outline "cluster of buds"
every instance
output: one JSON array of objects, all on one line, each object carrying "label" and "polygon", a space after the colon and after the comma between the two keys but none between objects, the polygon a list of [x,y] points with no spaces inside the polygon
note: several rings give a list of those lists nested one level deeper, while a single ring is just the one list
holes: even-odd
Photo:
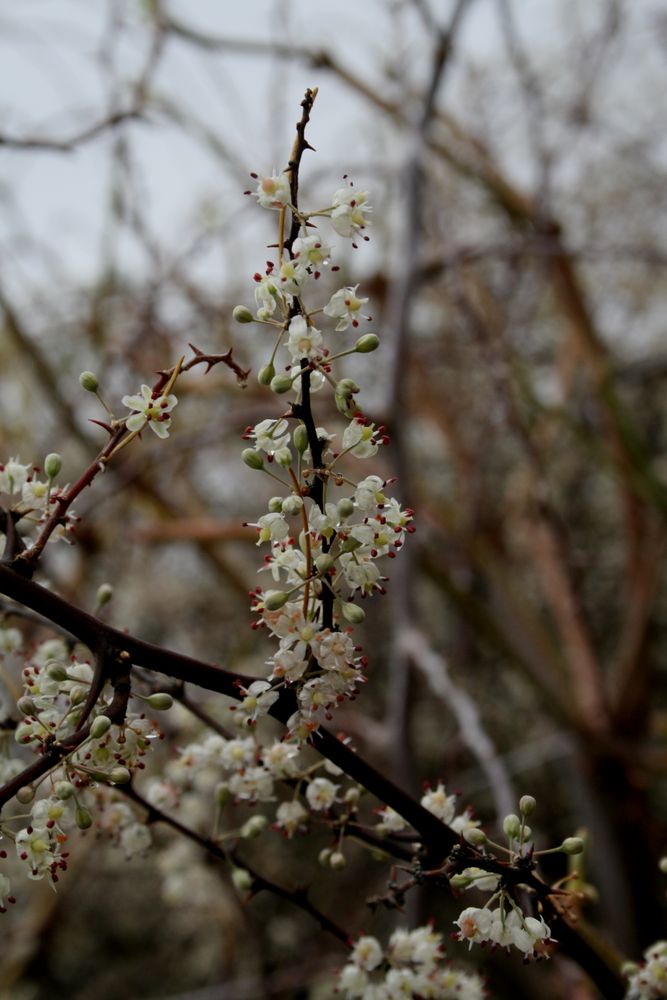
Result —
[{"label": "cluster of buds", "polygon": [[[62,457],[56,453],[51,453],[46,456],[42,467],[34,464],[25,464],[17,457],[0,464],[0,495],[5,495],[9,499],[7,516],[12,518],[14,525],[21,525],[21,534],[30,538],[49,517],[58,501],[67,493],[68,485],[57,485],[56,481],[62,469]],[[68,510],[61,522],[50,536],[50,540],[66,539],[74,532],[79,519],[73,510]],[[0,543],[4,535],[0,532]]]}]

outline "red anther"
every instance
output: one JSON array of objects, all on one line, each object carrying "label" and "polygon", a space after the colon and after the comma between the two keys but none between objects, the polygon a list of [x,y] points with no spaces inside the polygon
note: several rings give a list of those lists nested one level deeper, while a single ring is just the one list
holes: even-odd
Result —
[{"label": "red anther", "polygon": [[253,276],[253,279],[257,282],[261,282],[262,278],[261,274],[259,272],[255,272]]},{"label": "red anther", "polygon": [[355,328],[359,326],[359,324],[358,320],[354,319],[352,322],[352,326],[355,327]]},{"label": "red anther", "polygon": [[338,265],[334,265],[330,268],[332,272],[336,272],[340,270],[340,266]]},{"label": "red anther", "polygon": [[258,178],[258,174],[255,172],[250,172],[250,176],[255,180],[259,179]]},{"label": "red anther", "polygon": [[27,852],[21,852],[20,856],[19,854],[20,859],[25,861],[26,860],[28,859],[28,855]]},{"label": "red anther", "polygon": [[410,524],[406,526],[406,531],[409,533],[414,533],[416,530],[416,526],[412,524]]}]

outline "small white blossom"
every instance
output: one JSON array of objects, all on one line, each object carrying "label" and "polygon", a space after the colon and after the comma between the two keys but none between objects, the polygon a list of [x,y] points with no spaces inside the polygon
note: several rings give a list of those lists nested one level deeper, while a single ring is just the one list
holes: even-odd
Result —
[{"label": "small white blossom", "polygon": [[254,426],[248,435],[254,440],[255,448],[266,452],[271,453],[284,446],[289,442],[290,438],[289,425],[285,419],[280,418],[278,419],[266,419]]},{"label": "small white blossom", "polygon": [[302,358],[313,358],[320,355],[323,341],[321,332],[312,325],[308,325],[305,318],[300,314],[292,318],[288,328],[288,334],[287,347],[291,355],[293,364],[297,364]]},{"label": "small white blossom", "polygon": [[360,968],[366,971],[371,971],[377,967],[383,961],[383,950],[376,938],[371,936],[361,936],[357,941],[351,953],[351,961]]},{"label": "small white blossom", "polygon": [[131,396],[127,395],[122,398],[122,404],[135,412],[126,421],[126,428],[132,432],[139,432],[148,424],[157,436],[163,439],[169,436],[169,429],[171,422],[171,410],[176,406],[178,401],[175,395],[165,396],[151,390],[147,385],[143,384],[139,394]]},{"label": "small white blossom", "polygon": [[308,235],[310,236],[300,237],[295,240],[292,248],[295,258],[306,265],[316,267],[327,262],[331,255],[331,247],[327,244],[318,235]]},{"label": "small white blossom", "polygon": [[325,778],[315,778],[309,784],[306,790],[306,798],[311,809],[315,811],[321,811],[328,810],[336,800],[338,791],[338,786],[333,782]]},{"label": "small white blossom", "polygon": [[307,822],[309,814],[299,801],[282,802],[276,813],[276,827],[283,831],[290,840],[296,832]]},{"label": "small white blossom", "polygon": [[332,226],[339,235],[345,237],[353,237],[369,223],[365,215],[371,211],[370,206],[366,204],[367,192],[354,190],[350,187],[337,190],[333,199],[333,211],[331,215]]},{"label": "small white blossom", "polygon": [[456,809],[456,795],[447,795],[445,786],[440,782],[434,790],[429,790],[421,799],[421,805],[435,815],[446,824],[450,824],[455,815]]},{"label": "small white blossom", "polygon": [[342,440],[343,448],[350,451],[356,457],[362,459],[372,457],[377,454],[378,446],[376,439],[374,424],[367,424],[364,418],[355,417],[344,431]]},{"label": "small white blossom", "polygon": [[25,484],[31,471],[31,466],[22,464],[18,458],[12,458],[4,464],[0,463],[0,493],[6,493],[10,494],[22,491]]},{"label": "small white blossom", "polygon": [[289,204],[290,200],[290,189],[288,177],[283,173],[279,174],[273,173],[269,176],[259,175],[258,180],[257,189],[255,194],[261,207],[269,209],[279,209]]},{"label": "small white blossom", "polygon": [[358,298],[356,294],[358,285],[351,287],[345,287],[335,292],[323,311],[327,316],[338,319],[335,331],[344,331],[351,325],[356,328],[359,324],[359,319],[363,317],[361,310],[362,306],[368,302],[368,298]]}]

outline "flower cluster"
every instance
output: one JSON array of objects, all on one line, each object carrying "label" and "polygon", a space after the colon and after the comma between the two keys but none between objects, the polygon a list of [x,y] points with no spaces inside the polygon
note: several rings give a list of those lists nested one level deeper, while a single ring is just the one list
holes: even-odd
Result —
[{"label": "flower cluster", "polygon": [[423,926],[410,931],[399,929],[392,934],[385,952],[376,937],[366,935],[359,938],[352,949],[349,962],[339,972],[338,989],[348,1000],[399,1000],[399,998],[428,997],[434,1000],[479,1000],[486,995],[482,981],[477,975],[456,970],[443,964],[444,954],[441,935],[434,933],[430,926]]},{"label": "flower cluster", "polygon": [[[255,315],[246,306],[237,306],[233,313],[240,323],[258,322],[277,333],[268,363],[259,371],[258,380],[278,395],[295,392],[290,411],[247,428],[243,437],[253,445],[243,451],[243,461],[252,469],[263,471],[285,486],[285,493],[270,499],[268,510],[250,525],[257,530],[257,544],[270,547],[262,568],[284,589],[255,590],[251,595],[259,626],[266,628],[277,642],[277,649],[268,661],[271,687],[295,686],[298,710],[288,724],[293,739],[305,739],[343,700],[355,697],[364,679],[365,659],[351,632],[366,616],[358,601],[384,588],[385,579],[379,561],[396,557],[412,527],[413,512],[385,494],[387,483],[377,475],[356,476],[346,468],[347,459],[371,459],[388,440],[384,427],[377,427],[360,409],[355,399],[360,387],[350,378],[335,378],[333,363],[349,354],[372,352],[380,343],[374,332],[363,335],[350,346],[340,335],[372,319],[364,310],[369,299],[358,294],[359,285],[338,287],[328,297],[320,296],[322,274],[334,252],[330,243],[315,226],[315,220],[328,219],[336,235],[353,239],[366,231],[370,210],[366,192],[359,192],[350,184],[336,191],[328,207],[306,212],[292,204],[289,174],[255,175],[257,204],[270,210],[290,210],[299,234],[285,244],[280,236],[276,259],[267,262],[264,274],[255,273]],[[313,425],[310,404],[311,392],[330,385],[336,408],[346,421],[341,433]],[[238,716],[252,723],[270,706],[271,692],[264,688],[257,703],[251,691],[252,714],[241,706]],[[308,397],[308,412],[304,412],[304,390]]]},{"label": "flower cluster", "polygon": [[[0,464],[0,494],[11,499],[8,516],[12,517],[16,529],[21,535],[29,537],[45,523],[57,503],[67,493],[68,485],[57,486],[56,481],[62,467],[62,460],[59,454],[51,453],[45,457],[43,467],[33,464],[25,464],[17,457]],[[79,519],[71,508],[63,517],[62,521],[51,534],[49,540],[67,539],[75,530]],[[0,532],[0,542],[4,538]]]},{"label": "flower cluster", "polygon": [[467,941],[471,948],[473,943],[481,944],[490,943],[495,946],[509,948],[514,947],[527,956],[546,954],[544,950],[550,939],[550,929],[543,919],[525,915],[506,893],[500,892],[499,897],[499,904],[495,909],[472,907],[465,908],[454,923],[459,929],[456,935],[459,940]]},{"label": "flower cluster", "polygon": [[629,965],[624,969],[628,977],[628,986],[625,1000],[656,1000],[667,996],[667,941],[661,941],[656,942],[646,949],[641,965]]}]

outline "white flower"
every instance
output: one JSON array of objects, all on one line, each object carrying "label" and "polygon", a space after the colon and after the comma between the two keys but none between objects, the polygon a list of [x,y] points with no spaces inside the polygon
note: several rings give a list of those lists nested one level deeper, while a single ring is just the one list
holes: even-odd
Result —
[{"label": "white flower", "polygon": [[299,679],[304,673],[308,666],[308,662],[297,650],[280,648],[268,662],[272,666],[271,679],[284,679],[292,682]]},{"label": "white flower", "polygon": [[150,830],[145,824],[134,822],[123,827],[120,834],[120,845],[124,852],[126,859],[145,854],[152,844],[152,838]]},{"label": "white flower", "polygon": [[28,465],[23,465],[18,458],[12,458],[5,464],[0,463],[0,493],[10,493],[20,492],[25,484],[32,468]]},{"label": "white flower", "polygon": [[356,964],[352,963],[343,967],[340,972],[338,978],[338,987],[344,994],[348,1000],[355,1000],[366,996],[365,992],[369,982],[368,974]]},{"label": "white flower", "polygon": [[385,484],[381,478],[375,475],[371,475],[359,482],[356,488],[355,495],[355,501],[359,509],[363,511],[369,511],[382,504],[386,504],[386,496],[381,492]]},{"label": "white flower", "polygon": [[258,183],[255,195],[257,197],[259,205],[268,209],[279,209],[289,204],[290,200],[290,189],[288,177],[284,173],[278,174],[274,173],[269,176],[260,175],[258,178]]},{"label": "white flower", "polygon": [[331,257],[331,247],[327,244],[317,235],[308,235],[310,236],[300,237],[295,240],[292,248],[295,257],[301,262],[308,266],[312,265],[316,267],[326,262]]},{"label": "white flower", "polygon": [[50,483],[32,479],[23,484],[22,490],[22,501],[31,507],[39,509],[46,506],[49,498],[50,488]]},{"label": "white flower", "polygon": [[274,512],[270,512],[265,515],[261,516],[256,524],[248,525],[258,528],[258,540],[256,544],[260,546],[263,542],[272,541],[281,541],[287,538],[289,534],[289,525],[281,513]]},{"label": "white flower", "polygon": [[5,901],[11,893],[11,886],[9,878],[0,872],[0,913],[6,912]]},{"label": "white flower", "polygon": [[276,281],[272,274],[262,277],[258,274],[256,275],[257,283],[254,294],[257,306],[258,306],[257,319],[264,321],[270,318],[273,314],[278,304],[284,309],[293,301],[291,295],[283,295],[282,291],[277,287]]},{"label": "white flower", "polygon": [[283,741],[275,741],[271,746],[264,748],[262,755],[262,760],[264,765],[271,773],[276,778],[292,777],[298,771],[297,757],[299,753],[298,748]]},{"label": "white flower", "polygon": [[463,870],[462,875],[472,880],[469,886],[464,888],[474,888],[486,892],[495,892],[498,886],[500,876],[493,874],[489,874],[482,869],[477,867],[471,867]]},{"label": "white flower", "polygon": [[283,831],[290,839],[308,820],[308,812],[298,801],[282,802],[276,813],[276,826]]},{"label": "white flower", "polygon": [[333,199],[333,211],[331,215],[331,223],[336,232],[343,237],[353,237],[359,231],[364,229],[368,222],[365,214],[371,211],[370,206],[366,205],[367,192],[362,191],[358,192],[351,188],[345,188],[337,190]]},{"label": "white flower", "polygon": [[447,795],[445,787],[442,783],[439,783],[435,790],[431,790],[424,795],[421,799],[421,805],[435,815],[446,824],[450,824],[455,815],[456,799],[455,795]]},{"label": "white flower", "polygon": [[365,418],[354,418],[344,431],[342,440],[343,448],[350,451],[356,457],[361,459],[371,457],[377,454],[378,448],[375,438],[375,425],[366,423]]},{"label": "white flower", "polygon": [[458,938],[468,941],[470,948],[475,943],[480,943],[490,940],[492,928],[494,924],[494,914],[491,910],[474,907],[468,907],[462,911],[455,923],[459,927]]},{"label": "white flower", "polygon": [[243,436],[248,436],[253,437],[256,449],[271,453],[287,444],[290,439],[289,425],[285,419],[273,419],[269,418],[262,421],[256,425],[249,433]]},{"label": "white flower", "polygon": [[314,811],[321,811],[328,810],[336,800],[338,791],[338,786],[331,781],[325,778],[315,778],[309,784],[306,790],[306,798],[310,807]]},{"label": "white flower", "polygon": [[0,655],[5,654],[10,654],[21,650],[23,643],[23,636],[19,629],[11,627],[6,628],[0,628]]},{"label": "white flower", "polygon": [[341,556],[340,564],[348,585],[352,590],[359,589],[362,593],[370,594],[376,589],[380,589],[379,579],[380,571],[369,555],[361,555],[358,551],[354,553],[345,553]]},{"label": "white flower", "polygon": [[353,949],[350,957],[352,962],[357,966],[367,971],[371,971],[376,968],[383,961],[383,951],[379,943],[375,937],[369,936],[362,936],[357,941]]},{"label": "white flower", "polygon": [[405,829],[407,825],[403,817],[389,806],[385,807],[377,811],[378,822],[375,828],[376,832],[382,835],[390,833],[399,832]]},{"label": "white flower", "polygon": [[320,349],[323,343],[323,339],[320,331],[314,327],[308,325],[305,318],[301,315],[294,316],[289,325],[287,346],[294,364],[298,363],[301,358],[315,358],[321,353]]},{"label": "white flower", "polygon": [[301,291],[303,284],[308,275],[307,267],[297,259],[290,259],[285,257],[280,265],[279,274],[279,280],[282,291],[290,295],[299,295]]},{"label": "white flower", "polygon": [[253,737],[248,737],[243,739],[233,739],[225,741],[220,751],[220,758],[223,765],[226,769],[233,770],[241,770],[255,762],[256,758],[256,744]]},{"label": "white flower", "polygon": [[57,862],[56,853],[58,847],[57,843],[52,841],[49,830],[45,827],[29,827],[19,831],[16,836],[15,845],[19,859],[27,863],[30,869],[29,877],[33,879],[42,879],[47,872],[52,871]]},{"label": "white flower", "polygon": [[143,384],[140,391],[140,395],[127,396],[122,397],[122,404],[135,412],[126,421],[126,428],[132,432],[139,432],[148,424],[157,436],[163,439],[169,436],[169,428],[171,421],[170,412],[177,405],[178,399],[173,395],[165,396],[151,390],[147,385]]},{"label": "white flower", "polygon": [[263,767],[258,766],[247,768],[232,775],[229,781],[229,788],[233,795],[240,799],[255,801],[269,801],[273,799],[273,779],[270,773]]},{"label": "white flower", "polygon": [[329,628],[317,633],[312,644],[313,650],[320,666],[327,670],[341,670],[354,661],[354,644],[349,635],[343,632],[332,632]]},{"label": "white flower", "polygon": [[267,714],[270,708],[279,699],[279,693],[273,689],[268,681],[259,680],[250,684],[245,691],[245,696],[240,704],[232,707],[236,710],[235,719],[236,723],[240,725],[255,723],[259,717]]},{"label": "white flower", "polygon": [[335,331],[344,331],[351,325],[356,328],[359,324],[359,320],[362,316],[361,307],[367,302],[369,298],[357,298],[356,293],[358,285],[351,287],[345,287],[335,292],[323,310],[326,315],[338,319]]},{"label": "white flower", "polygon": [[667,941],[657,941],[644,952],[644,959],[639,970],[629,976],[626,1000],[652,1000],[667,994]]}]

